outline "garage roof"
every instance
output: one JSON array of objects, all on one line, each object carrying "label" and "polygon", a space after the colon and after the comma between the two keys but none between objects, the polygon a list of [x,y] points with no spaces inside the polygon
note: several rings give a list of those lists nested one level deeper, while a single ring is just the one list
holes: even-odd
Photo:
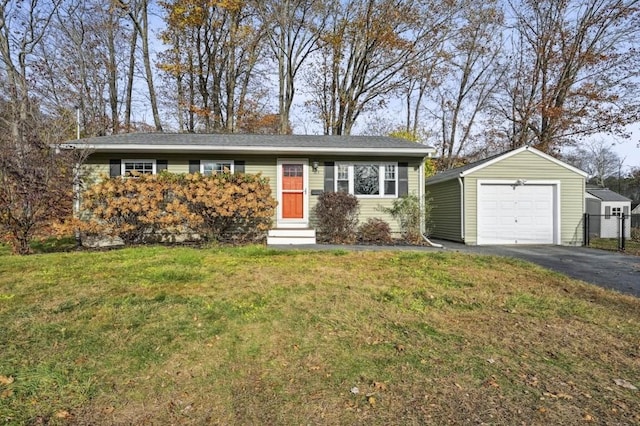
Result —
[{"label": "garage roof", "polygon": [[587,178],[587,173],[561,161],[530,146],[524,146],[504,153],[495,155],[473,163],[460,167],[441,172],[427,179],[425,184],[433,184],[459,178],[470,174],[524,151],[528,151],[576,173]]}]

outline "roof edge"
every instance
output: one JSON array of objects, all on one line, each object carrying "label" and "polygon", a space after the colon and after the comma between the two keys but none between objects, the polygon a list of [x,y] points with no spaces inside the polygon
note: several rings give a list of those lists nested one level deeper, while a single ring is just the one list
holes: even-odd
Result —
[{"label": "roof edge", "polygon": [[413,157],[430,157],[435,150],[434,148],[424,145],[414,148],[376,148],[330,147],[295,147],[259,146],[218,146],[196,145],[184,145],[162,144],[158,145],[140,144],[100,144],[72,143],[68,142],[57,146],[62,149],[84,149],[107,153],[112,152],[188,152],[194,153],[199,152],[253,153],[269,153],[298,154],[302,153],[317,154],[366,154],[374,156],[394,154],[395,155],[405,155]]},{"label": "roof edge", "polygon": [[465,177],[465,176],[478,171],[484,168],[525,151],[528,151],[542,158],[554,163],[586,178],[589,175],[583,171],[537,149],[527,145],[521,147],[503,154],[491,160],[466,170],[460,173],[460,177]]}]

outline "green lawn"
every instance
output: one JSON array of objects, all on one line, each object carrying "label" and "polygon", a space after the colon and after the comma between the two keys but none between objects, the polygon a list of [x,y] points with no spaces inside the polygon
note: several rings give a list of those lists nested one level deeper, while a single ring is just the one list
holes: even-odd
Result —
[{"label": "green lawn", "polygon": [[629,388],[640,387],[640,300],[589,286],[524,262],[491,257],[439,252],[332,252],[276,251],[261,247],[196,249],[153,246],[98,252],[47,253],[23,257],[12,256],[5,247],[0,250],[0,424],[408,424],[640,424],[640,391]]}]

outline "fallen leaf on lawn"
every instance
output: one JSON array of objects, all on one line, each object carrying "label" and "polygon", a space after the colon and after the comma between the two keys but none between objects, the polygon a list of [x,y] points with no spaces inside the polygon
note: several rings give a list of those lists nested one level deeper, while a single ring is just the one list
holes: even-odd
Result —
[{"label": "fallen leaf on lawn", "polygon": [[376,401],[375,397],[371,396],[369,396],[368,399],[368,403],[373,407],[375,407]]},{"label": "fallen leaf on lawn", "polygon": [[395,348],[397,351],[398,352],[403,352],[405,351],[405,347],[404,346],[400,344],[396,344],[395,347]]},{"label": "fallen leaf on lawn", "polygon": [[613,403],[623,410],[627,410],[628,409],[627,405],[620,401],[613,401]]},{"label": "fallen leaf on lawn", "polygon": [[495,363],[495,360],[493,358],[489,358],[488,360],[487,358],[487,362],[491,364]]},{"label": "fallen leaf on lawn", "polygon": [[552,392],[544,392],[543,395],[551,398],[558,399],[562,399],[569,400],[574,398],[570,395],[562,393]]},{"label": "fallen leaf on lawn", "polygon": [[482,384],[486,387],[491,387],[500,388],[500,385],[493,379],[488,379]]},{"label": "fallen leaf on lawn", "polygon": [[1,399],[5,399],[11,397],[13,394],[13,390],[11,389],[7,389],[0,393],[0,397]]},{"label": "fallen leaf on lawn", "polygon": [[594,419],[590,414],[586,414],[583,416],[583,420],[589,422],[595,421],[594,420]]},{"label": "fallen leaf on lawn", "polygon": [[14,378],[12,376],[8,376],[10,377],[0,375],[0,384],[7,385],[8,385],[14,382]]},{"label": "fallen leaf on lawn", "polygon": [[359,392],[360,392],[358,387],[352,387],[350,390],[351,393],[355,395],[359,394]]},{"label": "fallen leaf on lawn", "polygon": [[65,410],[60,410],[62,411],[58,411],[55,416],[57,418],[64,419],[68,419],[72,417],[72,416],[69,412]]},{"label": "fallen leaf on lawn", "polygon": [[374,389],[381,390],[386,390],[387,388],[386,384],[385,384],[381,382],[373,382],[374,388]]},{"label": "fallen leaf on lawn", "polygon": [[637,390],[637,387],[632,384],[626,380],[622,379],[615,379],[614,381],[616,384],[617,385],[627,389],[633,390]]}]

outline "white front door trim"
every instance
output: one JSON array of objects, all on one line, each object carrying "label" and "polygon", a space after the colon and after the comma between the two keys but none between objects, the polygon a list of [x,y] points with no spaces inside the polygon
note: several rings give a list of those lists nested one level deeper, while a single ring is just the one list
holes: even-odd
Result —
[{"label": "white front door trim", "polygon": [[[277,210],[277,228],[305,228],[309,226],[309,169],[309,162],[308,158],[277,158],[277,174],[276,179],[277,183],[276,188],[276,198],[278,203]],[[282,168],[283,164],[301,164],[303,167],[303,217],[296,219],[287,219],[283,218],[282,200]]]}]

